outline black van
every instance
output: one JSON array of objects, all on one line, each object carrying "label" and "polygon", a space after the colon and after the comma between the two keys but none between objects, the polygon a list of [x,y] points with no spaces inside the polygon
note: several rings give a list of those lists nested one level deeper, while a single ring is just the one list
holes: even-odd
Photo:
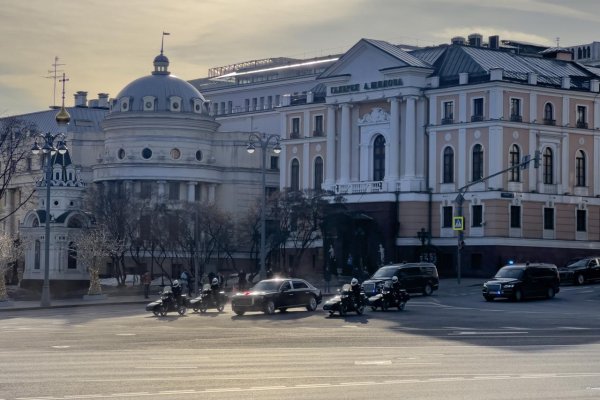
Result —
[{"label": "black van", "polygon": [[531,297],[540,297],[553,298],[559,291],[560,279],[557,267],[553,264],[539,263],[527,263],[503,266],[494,277],[483,284],[482,294],[486,301],[491,301],[496,298],[508,298],[517,301]]},{"label": "black van", "polygon": [[392,264],[380,268],[367,280],[363,282],[362,287],[366,295],[370,297],[378,293],[379,288],[383,285],[385,281],[390,281],[393,276],[397,276],[403,288],[410,293],[421,293],[425,295],[430,295],[439,288],[439,279],[437,269],[435,265],[430,263],[403,263],[401,264]]}]

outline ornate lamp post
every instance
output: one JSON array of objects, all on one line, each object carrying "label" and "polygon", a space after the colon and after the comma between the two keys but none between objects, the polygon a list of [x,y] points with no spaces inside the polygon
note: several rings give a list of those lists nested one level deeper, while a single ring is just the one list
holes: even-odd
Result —
[{"label": "ornate lamp post", "polygon": [[[65,136],[62,132],[55,134],[48,133],[39,135],[42,144],[41,148],[36,139],[31,150],[35,156],[41,152],[45,155],[45,184],[46,188],[45,235],[44,264],[44,279],[42,289],[41,302],[41,306],[45,307],[50,306],[49,259],[50,233],[50,191],[52,176],[52,158],[57,152],[63,156],[67,151]],[[65,125],[70,121],[70,117],[63,106],[56,117],[56,121],[61,125]]]},{"label": "ornate lamp post", "polygon": [[247,147],[248,154],[253,154],[256,148],[255,144],[258,144],[262,151],[262,165],[261,169],[262,179],[261,214],[260,241],[260,268],[259,277],[262,281],[266,276],[266,218],[265,214],[266,210],[266,157],[267,149],[271,143],[273,146],[273,153],[278,154],[281,152],[280,139],[279,135],[273,134],[268,135],[264,133],[260,134],[256,133],[250,133],[249,140]]}]

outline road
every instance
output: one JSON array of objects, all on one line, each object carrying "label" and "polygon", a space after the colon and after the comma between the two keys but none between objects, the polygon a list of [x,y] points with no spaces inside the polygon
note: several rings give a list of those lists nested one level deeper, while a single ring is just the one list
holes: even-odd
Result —
[{"label": "road", "polygon": [[85,307],[0,313],[0,400],[65,399],[337,399],[399,398],[412,399],[594,399],[600,398],[600,284],[579,287],[565,285],[555,299],[526,301],[519,303],[505,301],[485,302],[476,286],[442,288],[431,297],[414,296],[404,311],[368,312],[363,316],[329,317],[320,308],[313,314],[300,309],[268,316],[258,313],[235,316],[227,307],[224,313],[190,314],[157,318],[143,311],[143,306]]}]

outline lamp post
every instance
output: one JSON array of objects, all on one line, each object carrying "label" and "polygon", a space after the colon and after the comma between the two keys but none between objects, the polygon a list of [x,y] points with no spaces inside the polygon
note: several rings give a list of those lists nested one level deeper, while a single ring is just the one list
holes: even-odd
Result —
[{"label": "lamp post", "polygon": [[264,133],[250,133],[247,149],[249,154],[253,154],[256,148],[255,144],[259,145],[262,151],[262,163],[261,167],[262,183],[261,209],[260,234],[260,268],[259,277],[262,281],[266,276],[266,218],[265,214],[266,210],[266,157],[267,149],[271,143],[273,146],[273,153],[278,154],[281,152],[280,139],[279,135],[275,134],[268,135]]},{"label": "lamp post", "polygon": [[[52,176],[52,170],[51,159],[57,152],[63,156],[67,151],[65,136],[62,132],[54,135],[49,133],[39,135],[39,138],[43,140],[43,147],[39,146],[36,139],[31,150],[35,156],[41,152],[45,155],[45,177],[46,193],[45,230],[44,269],[44,279],[42,289],[41,302],[41,306],[45,307],[50,306],[49,262],[50,230],[50,191]],[[55,148],[55,140],[57,145]]]}]

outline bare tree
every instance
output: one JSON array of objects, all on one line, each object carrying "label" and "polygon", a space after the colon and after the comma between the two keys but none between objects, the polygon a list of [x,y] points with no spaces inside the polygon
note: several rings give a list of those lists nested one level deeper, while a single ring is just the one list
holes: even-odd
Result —
[{"label": "bare tree", "polygon": [[76,255],[77,260],[89,271],[90,277],[90,286],[88,290],[88,295],[98,295],[102,294],[99,276],[100,267],[99,262],[102,258],[109,257],[111,253],[112,249],[115,245],[115,240],[109,231],[103,226],[84,230],[74,239],[73,243],[74,249],[71,249]]},{"label": "bare tree", "polygon": [[17,238],[4,233],[0,233],[0,301],[4,301],[8,300],[8,296],[5,276],[7,271],[12,267],[13,263],[20,259],[24,253],[24,247],[22,242]]}]

